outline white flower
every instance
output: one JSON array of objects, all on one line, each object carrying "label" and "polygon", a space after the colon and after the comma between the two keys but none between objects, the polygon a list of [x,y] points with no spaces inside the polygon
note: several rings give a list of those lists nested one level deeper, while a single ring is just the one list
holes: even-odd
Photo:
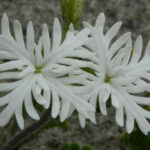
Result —
[{"label": "white flower", "polygon": [[[147,45],[145,56],[141,59],[142,49],[142,38],[140,35],[137,39],[133,48],[132,45],[130,33],[126,33],[114,41],[113,37],[114,38],[118,32],[120,28],[122,23],[120,21],[114,25],[105,33],[104,32],[105,15],[102,12],[98,17],[94,27],[89,24],[85,22],[84,23],[85,26],[91,29],[91,35],[94,39],[94,42],[87,44],[87,47],[97,55],[91,59],[95,64],[94,68],[96,76],[89,75],[89,79],[90,81],[87,87],[91,87],[91,92],[85,95],[88,97],[90,103],[96,108],[97,98],[98,100],[100,109],[103,115],[107,115],[106,107],[106,103],[110,96],[112,105],[116,108],[116,121],[120,126],[124,126],[124,111],[126,114],[126,124],[127,132],[129,133],[133,130],[134,126],[134,122],[136,121],[139,127],[144,134],[147,134],[150,130],[150,125],[147,119],[150,118],[150,112],[144,109],[141,105],[150,105],[150,98],[140,96],[136,95],[149,89],[150,85],[143,79],[150,79],[150,75],[148,71],[150,71],[150,44]],[[95,113],[91,113],[90,116],[92,121],[95,121]],[[84,117],[81,117],[81,124],[85,124],[85,120]]]},{"label": "white flower", "polygon": [[33,26],[31,21],[28,23],[26,37],[26,43],[24,43],[22,28],[18,20],[14,21],[14,34],[15,38],[11,35],[9,27],[9,22],[6,14],[3,15],[2,22],[2,32],[0,36],[0,59],[7,60],[0,65],[0,80],[5,80],[5,83],[0,82],[0,92],[8,92],[5,96],[0,97],[0,106],[3,106],[3,110],[0,114],[0,126],[6,125],[14,113],[19,126],[22,130],[24,127],[24,121],[22,113],[22,107],[24,102],[25,109],[29,116],[34,119],[38,120],[39,116],[34,107],[32,101],[32,94],[35,101],[40,104],[47,108],[48,108],[52,100],[52,107],[51,114],[53,118],[60,115],[61,121],[65,120],[74,109],[81,113],[84,117],[88,118],[88,111],[94,111],[93,105],[92,106],[79,97],[73,93],[71,88],[73,83],[84,83],[84,75],[80,74],[76,68],[81,67],[85,67],[92,63],[83,62],[78,59],[73,59],[73,57],[78,58],[83,54],[85,58],[89,58],[93,56],[91,52],[85,54],[84,49],[79,47],[89,42],[90,38],[88,36],[90,32],[87,28],[76,34],[75,33],[71,24],[70,29],[67,33],[66,39],[61,43],[62,38],[61,31],[61,27],[59,22],[57,18],[54,20],[52,40],[52,44],[49,35],[47,25],[43,24],[42,35],[39,39],[38,44],[35,43]]}]

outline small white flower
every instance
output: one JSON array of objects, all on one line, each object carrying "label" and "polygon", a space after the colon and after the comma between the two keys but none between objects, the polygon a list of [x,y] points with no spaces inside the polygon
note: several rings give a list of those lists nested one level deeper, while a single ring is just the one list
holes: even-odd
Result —
[{"label": "small white flower", "polygon": [[85,54],[85,58],[89,58],[94,55],[90,52],[86,54],[84,53],[84,49],[79,47],[89,42],[90,38],[88,36],[90,32],[87,28],[76,34],[75,33],[71,24],[70,29],[67,33],[66,38],[62,44],[61,42],[62,38],[61,31],[61,27],[59,22],[57,18],[54,20],[52,40],[52,44],[50,39],[48,30],[47,25],[43,24],[42,35],[37,44],[35,43],[33,26],[31,21],[28,23],[26,37],[26,43],[24,43],[22,28],[18,20],[14,21],[14,39],[10,32],[8,18],[5,13],[2,19],[2,32],[0,36],[0,59],[7,60],[0,65],[0,80],[5,80],[5,83],[0,83],[0,92],[9,92],[4,96],[0,98],[0,106],[3,106],[3,110],[0,114],[0,126],[6,125],[14,113],[19,126],[22,130],[24,127],[24,121],[22,113],[22,107],[24,102],[25,109],[29,116],[34,119],[38,120],[39,116],[34,107],[32,101],[32,95],[35,101],[46,108],[48,108],[52,99],[52,107],[51,114],[53,118],[60,116],[61,121],[65,120],[74,109],[81,113],[84,117],[88,118],[88,111],[94,111],[94,108],[84,100],[73,93],[71,88],[72,84],[77,83],[83,84],[84,80],[84,76],[78,72],[76,68],[81,67],[85,67],[92,63],[83,62],[78,59],[71,59],[74,57],[79,58]]},{"label": "small white flower", "polygon": [[[114,25],[105,33],[104,32],[105,15],[102,12],[98,17],[94,27],[89,24],[85,22],[84,23],[85,26],[91,29],[91,35],[94,39],[94,42],[87,44],[87,47],[97,55],[91,59],[95,64],[94,68],[96,76],[89,76],[90,81],[88,87],[91,87],[91,92],[86,95],[92,105],[96,108],[97,98],[98,100],[100,109],[103,115],[107,115],[106,107],[106,103],[110,96],[112,105],[116,108],[116,121],[120,126],[124,126],[124,111],[126,114],[126,124],[127,132],[129,133],[133,130],[134,126],[134,122],[136,121],[139,127],[144,134],[147,134],[150,130],[150,125],[147,119],[150,118],[150,112],[144,109],[141,105],[150,105],[150,98],[139,96],[136,94],[149,90],[150,86],[144,79],[150,79],[150,75],[148,71],[150,71],[150,55],[146,54],[150,52],[150,44],[147,45],[145,56],[141,59],[142,49],[142,38],[140,35],[137,39],[133,48],[133,53],[131,52],[132,48],[132,45],[130,33],[126,33],[121,36],[117,40],[113,41],[112,40],[118,32],[120,28],[122,23],[120,21]],[[95,117],[95,113],[91,113],[90,116],[92,121],[96,122]],[[83,116],[80,119],[83,125],[85,124],[85,120]]]}]

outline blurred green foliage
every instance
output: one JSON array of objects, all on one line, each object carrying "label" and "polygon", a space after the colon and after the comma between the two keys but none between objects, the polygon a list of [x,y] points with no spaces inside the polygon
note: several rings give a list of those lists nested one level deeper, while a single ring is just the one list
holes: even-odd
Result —
[{"label": "blurred green foliage", "polygon": [[129,150],[150,150],[150,135],[146,136],[142,133],[138,127],[135,127],[134,131],[130,134],[124,134],[121,138],[122,143],[128,146],[129,148]]},{"label": "blurred green foliage", "polygon": [[91,146],[87,145],[86,145],[82,147],[80,147],[80,145],[76,143],[71,143],[73,144],[64,144],[57,150],[92,150]]},{"label": "blurred green foliage", "polygon": [[82,0],[60,0],[60,4],[62,13],[63,21],[63,39],[64,39],[69,28],[70,23],[72,23],[75,29],[79,28],[78,27],[81,14],[82,6]]}]

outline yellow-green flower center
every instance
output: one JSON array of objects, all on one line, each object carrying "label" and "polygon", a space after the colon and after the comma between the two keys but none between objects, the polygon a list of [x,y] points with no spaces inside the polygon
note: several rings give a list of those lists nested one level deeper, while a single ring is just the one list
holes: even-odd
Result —
[{"label": "yellow-green flower center", "polygon": [[104,81],[106,83],[111,83],[111,78],[113,77],[111,77],[107,75],[106,74]]},{"label": "yellow-green flower center", "polygon": [[42,66],[35,67],[36,70],[35,71],[36,74],[41,73]]}]

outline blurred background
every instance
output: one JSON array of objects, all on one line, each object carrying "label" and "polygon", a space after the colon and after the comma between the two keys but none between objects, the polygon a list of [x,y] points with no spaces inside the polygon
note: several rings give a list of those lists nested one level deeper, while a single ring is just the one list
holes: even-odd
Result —
[{"label": "blurred background", "polygon": [[[114,114],[115,112],[113,108],[108,108],[108,116],[102,116],[101,114],[97,114],[97,125],[88,122],[86,128],[84,129],[81,128],[76,114],[68,120],[68,127],[54,127],[47,130],[43,130],[43,132],[39,132],[26,140],[18,150],[57,150],[61,144],[66,143],[78,142],[81,146],[87,144],[92,146],[93,150],[126,150],[127,146],[121,142],[120,138],[125,132],[125,128],[122,128],[117,125],[114,118]],[[143,37],[144,43],[144,48],[149,39],[150,31],[150,0],[84,0],[82,15],[80,23],[80,28],[82,28],[82,20],[94,23],[97,16],[100,12],[104,12],[106,17],[106,23],[105,30],[106,30],[119,20],[123,21],[123,25],[120,34],[122,34],[127,31],[131,31],[134,40],[140,33]],[[53,21],[54,17],[58,17],[62,23],[62,21],[59,0],[0,0],[0,18],[4,12],[8,12],[7,13],[10,19],[11,27],[14,19],[19,19],[23,27],[23,31],[26,32],[26,26],[28,21],[32,20],[35,27],[36,33],[36,38],[41,34],[41,28],[43,23],[47,23],[51,32],[52,30]],[[5,133],[8,134],[6,138],[10,138],[15,133]],[[26,120],[26,125],[28,125],[28,122],[31,122],[31,120]]]}]

